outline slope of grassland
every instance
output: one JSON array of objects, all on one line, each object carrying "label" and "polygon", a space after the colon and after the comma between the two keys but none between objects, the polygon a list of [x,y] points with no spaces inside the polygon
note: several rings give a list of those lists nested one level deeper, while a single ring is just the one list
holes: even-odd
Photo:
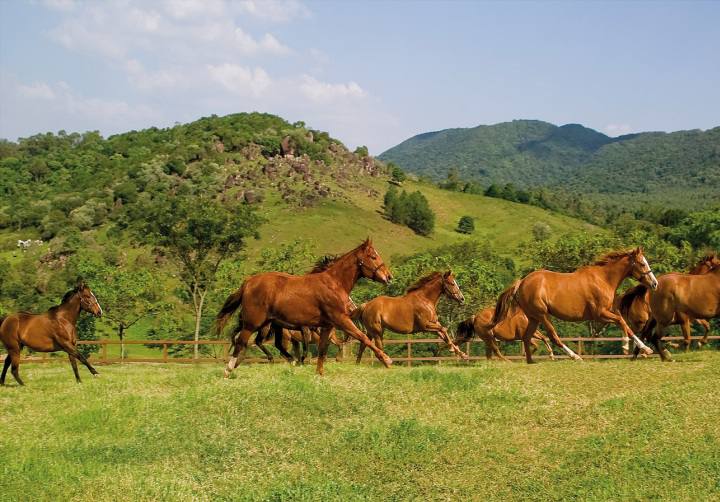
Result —
[{"label": "slope of grassland", "polygon": [[381,369],[330,362],[326,378],[315,377],[313,368],[278,365],[241,366],[230,381],[221,380],[221,366],[145,365],[117,365],[100,368],[101,377],[76,386],[67,364],[23,365],[27,387],[0,387],[0,419],[4,440],[0,453],[0,500],[510,500],[716,500],[720,489],[720,401],[715,400],[720,353],[707,352],[678,355],[676,363],[662,364],[655,358],[642,361],[548,362],[536,365],[489,363],[455,366]]}]

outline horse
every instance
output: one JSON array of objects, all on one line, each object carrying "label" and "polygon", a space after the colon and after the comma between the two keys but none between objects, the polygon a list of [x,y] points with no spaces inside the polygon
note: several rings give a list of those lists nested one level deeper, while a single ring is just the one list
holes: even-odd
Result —
[{"label": "horse", "polygon": [[544,270],[535,271],[516,281],[501,294],[496,305],[491,327],[495,326],[505,319],[512,305],[518,304],[529,320],[523,339],[527,363],[533,363],[530,342],[537,327],[542,323],[554,344],[559,347],[575,360],[583,360],[561,341],[550,319],[553,316],[563,320],[576,322],[590,320],[617,324],[628,337],[633,339],[638,347],[649,355],[652,351],[633,332],[622,317],[614,311],[613,304],[617,288],[627,277],[632,277],[655,290],[658,283],[643,252],[641,247],[632,250],[611,252],[602,257],[591,265],[582,267],[570,273],[561,273]]},{"label": "horse", "polygon": [[[633,331],[637,333],[642,332],[651,318],[650,303],[650,291],[643,285],[636,285],[624,293],[618,302],[618,310],[623,316]],[[677,312],[672,324],[680,325],[684,340],[684,347],[687,352],[691,346],[691,325],[694,321],[704,329],[704,337],[698,341],[699,348],[707,343],[710,330],[710,323],[703,319],[694,319],[681,312]],[[708,254],[699,261],[688,273],[694,275],[701,275],[710,271],[714,268],[720,266],[720,259],[714,254]]]},{"label": "horse", "polygon": [[76,324],[81,311],[86,311],[97,317],[102,317],[102,309],[90,288],[82,280],[75,288],[67,292],[63,297],[60,305],[52,307],[46,313],[36,314],[24,312],[12,314],[0,319],[0,340],[8,351],[0,379],[0,385],[4,385],[8,368],[12,366],[12,375],[20,386],[24,384],[18,373],[21,349],[26,346],[37,352],[52,352],[61,350],[67,353],[76,378],[77,383],[81,383],[76,360],[80,360],[94,376],[99,375],[97,371],[77,349],[77,337]]},{"label": "horse", "polygon": [[663,361],[672,360],[669,352],[664,348],[662,340],[665,330],[669,325],[682,322],[689,325],[689,319],[708,319],[720,317],[720,263],[704,274],[669,273],[660,277],[657,289],[650,294],[650,309],[652,317],[643,330],[642,336],[651,341],[658,351]]},{"label": "horse", "polygon": [[391,366],[392,360],[355,326],[348,313],[349,294],[361,276],[388,285],[393,276],[368,238],[357,247],[327,264],[321,269],[301,276],[277,272],[261,273],[247,278],[240,288],[228,297],[216,317],[215,330],[220,333],[234,312],[241,308],[242,328],[235,340],[233,351],[224,372],[225,379],[229,377],[239,359],[244,353],[251,335],[269,323],[273,325],[276,337],[281,337],[280,327],[299,329],[303,327],[316,327],[321,329],[318,350],[317,373],[323,375],[329,340],[332,328],[341,329],[372,349],[379,360],[387,367]]},{"label": "horse", "polygon": [[[281,328],[282,332],[282,337],[279,341],[275,338],[272,326],[268,324],[261,329],[257,334],[255,338],[255,343],[265,355],[270,363],[274,360],[272,353],[264,346],[273,339],[276,347],[287,360],[291,363],[298,362],[303,365],[307,356],[309,343],[319,345],[320,333],[317,328],[304,328],[301,330],[292,330]],[[341,355],[342,343],[337,337],[334,328],[329,337],[329,342],[339,348],[336,357],[337,362],[341,360]],[[289,345],[292,345],[292,356],[288,350]],[[301,344],[303,349],[302,354],[300,352]]]},{"label": "horse", "polygon": [[[469,360],[468,356],[458,348],[450,338],[447,331],[439,322],[436,310],[440,298],[443,294],[461,304],[465,303],[464,298],[452,272],[449,270],[444,273],[434,272],[420,279],[414,284],[408,288],[405,295],[397,297],[379,296],[370,301],[363,304],[352,314],[353,319],[360,321],[367,331],[368,335],[380,349],[383,349],[383,335],[386,328],[398,333],[407,334],[422,332],[436,332],[456,355],[463,360]],[[358,350],[356,362],[360,364],[365,347],[361,345]]]},{"label": "horse", "polygon": [[[496,340],[507,342],[521,340],[528,324],[528,319],[519,308],[515,308],[508,317],[493,328],[489,329],[494,313],[494,307],[488,307],[478,312],[468,319],[459,323],[457,327],[455,341],[457,345],[470,341],[477,335],[485,344],[486,359],[491,360],[494,354],[502,360],[508,362],[510,361],[499,350]],[[548,351],[550,358],[554,360],[554,354],[547,338],[541,332],[536,330],[533,334],[530,342],[533,347],[533,354],[537,349],[537,340],[543,341]]]}]

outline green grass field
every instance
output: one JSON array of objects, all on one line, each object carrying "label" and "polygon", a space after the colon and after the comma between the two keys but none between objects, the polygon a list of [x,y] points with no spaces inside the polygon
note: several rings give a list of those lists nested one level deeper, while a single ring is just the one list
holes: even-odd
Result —
[{"label": "green grass field", "polygon": [[21,368],[28,387],[0,387],[0,424],[3,444],[0,453],[0,500],[614,500],[717,500],[720,495],[720,402],[717,389],[720,352],[706,351],[679,355],[675,364],[657,361],[545,362],[537,365],[486,363],[384,369],[330,362],[324,379],[314,376],[313,368],[278,365],[242,365],[228,382],[221,379],[220,365],[116,365],[100,368],[101,377],[93,380],[84,370],[85,384],[75,385],[68,364],[27,364]]}]

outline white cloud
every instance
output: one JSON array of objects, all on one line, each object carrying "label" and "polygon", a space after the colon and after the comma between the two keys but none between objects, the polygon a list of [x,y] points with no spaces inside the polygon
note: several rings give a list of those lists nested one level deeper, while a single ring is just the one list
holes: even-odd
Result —
[{"label": "white cloud", "polygon": [[290,52],[289,48],[280,43],[273,35],[266,33],[263,38],[258,41],[238,27],[234,29],[234,41],[237,48],[242,52],[249,54],[253,54],[261,52],[265,52],[275,54],[286,54]]},{"label": "white cloud", "polygon": [[287,0],[283,1],[273,0],[264,0],[260,1],[254,0],[243,0],[235,4],[237,8],[241,13],[245,13],[258,18],[276,22],[287,22],[293,19],[310,17],[310,10],[303,4],[296,0]]},{"label": "white cloud", "polygon": [[338,99],[347,98],[353,99],[364,98],[367,94],[356,82],[352,81],[346,84],[342,83],[333,84],[320,81],[313,77],[308,75],[303,75],[301,78],[300,90],[306,97],[316,102],[331,101]]},{"label": "white cloud", "polygon": [[18,85],[17,89],[20,95],[31,99],[35,98],[45,100],[50,100],[55,99],[56,95],[52,88],[48,84],[41,82],[37,82],[29,85],[24,85],[22,84]]},{"label": "white cloud", "polygon": [[619,136],[628,134],[633,130],[629,124],[609,124],[604,128],[606,133],[610,136]]},{"label": "white cloud", "polygon": [[49,8],[53,10],[64,11],[69,11],[73,10],[76,6],[76,2],[73,0],[44,0],[44,5]]},{"label": "white cloud", "polygon": [[243,67],[239,65],[230,63],[226,63],[219,65],[208,65],[207,70],[211,79],[218,83],[224,88],[229,91],[236,94],[258,96],[262,95],[270,86],[272,82],[268,74],[264,69],[257,67],[253,69]]}]

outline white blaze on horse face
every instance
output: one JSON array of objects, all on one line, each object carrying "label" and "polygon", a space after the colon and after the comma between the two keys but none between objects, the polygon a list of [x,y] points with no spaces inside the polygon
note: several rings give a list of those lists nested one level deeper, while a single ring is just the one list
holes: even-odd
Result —
[{"label": "white blaze on horse face", "polygon": [[650,270],[649,279],[650,284],[652,288],[652,289],[656,289],[658,284],[658,282],[655,276],[652,272],[646,257],[643,256],[642,259],[643,263],[647,268],[647,270]]},{"label": "white blaze on horse face", "polygon": [[91,290],[91,294],[96,303],[98,307],[100,312],[100,316],[102,316],[103,312],[103,310],[96,297],[92,291]]}]

